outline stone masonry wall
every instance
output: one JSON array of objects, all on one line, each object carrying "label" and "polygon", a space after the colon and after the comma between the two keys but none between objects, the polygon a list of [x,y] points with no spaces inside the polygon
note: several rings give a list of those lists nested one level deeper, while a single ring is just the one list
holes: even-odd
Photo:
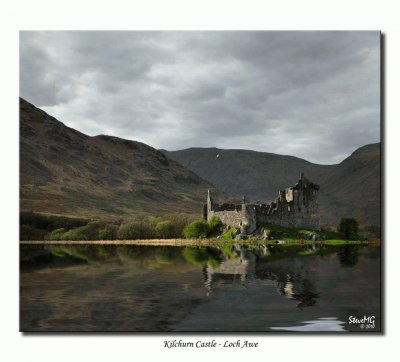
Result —
[{"label": "stone masonry wall", "polygon": [[300,179],[295,186],[279,191],[278,197],[273,201],[267,204],[256,205],[247,203],[243,197],[242,205],[227,204],[219,205],[213,202],[210,191],[208,195],[207,203],[204,208],[203,217],[208,220],[215,216],[219,217],[223,224],[241,228],[242,234],[250,234],[256,230],[259,225],[270,223],[287,227],[293,227],[318,230],[320,226],[319,222],[317,192],[319,190],[319,186],[311,182],[302,174]]},{"label": "stone masonry wall", "polygon": [[256,230],[257,229],[256,214],[256,209],[255,205],[247,204],[243,204],[242,207],[243,219],[241,227],[241,233],[245,235],[250,234]]},{"label": "stone masonry wall", "polygon": [[208,214],[207,220],[209,221],[213,216],[218,216],[224,225],[229,225],[233,227],[240,227],[242,223],[243,218],[243,214],[241,210],[237,211],[238,210],[230,211],[214,211],[210,210]]}]

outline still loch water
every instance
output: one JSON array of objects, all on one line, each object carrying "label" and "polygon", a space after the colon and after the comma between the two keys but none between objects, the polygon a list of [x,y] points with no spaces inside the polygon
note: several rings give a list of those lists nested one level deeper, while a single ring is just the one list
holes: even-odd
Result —
[{"label": "still loch water", "polygon": [[227,245],[223,247],[169,247],[101,245],[20,245],[21,268],[20,277],[20,331],[125,331],[234,332],[379,332],[381,328],[380,246],[342,246],[287,246],[281,245],[265,246]]}]

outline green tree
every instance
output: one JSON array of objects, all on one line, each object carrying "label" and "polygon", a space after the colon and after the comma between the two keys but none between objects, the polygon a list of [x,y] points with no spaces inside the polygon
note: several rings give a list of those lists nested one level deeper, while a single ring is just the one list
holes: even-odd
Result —
[{"label": "green tree", "polygon": [[209,226],[207,222],[203,220],[196,220],[185,226],[184,231],[183,229],[183,234],[185,238],[206,238],[209,232]]},{"label": "green tree", "polygon": [[116,230],[115,226],[108,226],[108,225],[98,230],[98,238],[101,240],[114,240],[116,237]]},{"label": "green tree", "polygon": [[342,218],[340,221],[338,231],[346,238],[356,238],[358,235],[358,223],[356,219],[354,218]]},{"label": "green tree", "polygon": [[212,233],[218,231],[221,227],[223,225],[222,222],[219,217],[215,216],[214,216],[209,220],[208,224],[209,224],[210,233],[211,231]]},{"label": "green tree", "polygon": [[161,221],[156,224],[155,229],[158,235],[162,238],[173,238],[176,234],[176,229],[174,223],[171,221],[167,220],[165,221]]},{"label": "green tree", "polygon": [[63,239],[68,240],[98,240],[99,238],[99,230],[102,226],[102,224],[98,222],[91,222],[87,224],[87,225],[68,230],[68,231],[63,234]]},{"label": "green tree", "polygon": [[162,218],[158,216],[149,216],[143,220],[148,223],[150,225],[154,227],[156,227],[157,224],[162,221]]},{"label": "green tree", "polygon": [[63,228],[60,228],[53,231],[49,234],[47,238],[50,240],[62,240],[64,235],[66,232],[67,231]]},{"label": "green tree", "polygon": [[163,221],[167,221],[166,220],[170,221],[174,224],[175,228],[175,237],[181,237],[183,234],[183,230],[186,225],[195,220],[191,215],[184,214],[180,213],[182,214],[170,214],[163,216]]},{"label": "green tree", "polygon": [[117,234],[118,239],[126,240],[145,239],[151,239],[156,237],[154,228],[150,225],[144,222],[137,221],[135,222],[131,222],[123,224],[119,227]]}]

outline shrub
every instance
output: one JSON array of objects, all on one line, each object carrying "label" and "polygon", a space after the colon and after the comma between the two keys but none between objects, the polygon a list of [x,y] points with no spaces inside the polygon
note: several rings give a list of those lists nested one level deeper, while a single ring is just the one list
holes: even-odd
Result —
[{"label": "shrub", "polygon": [[185,226],[183,230],[183,235],[187,238],[206,238],[209,232],[209,226],[207,222],[203,220],[196,220]]},{"label": "shrub", "polygon": [[161,221],[156,224],[155,229],[160,238],[172,238],[177,235],[176,234],[176,229],[174,223],[171,221],[167,220],[165,221]]},{"label": "shrub", "polygon": [[117,234],[117,238],[123,240],[146,239],[150,239],[156,237],[154,228],[150,225],[142,221],[143,222],[131,222],[123,224],[119,228]]},{"label": "shrub", "polygon": [[51,232],[47,237],[47,239],[52,240],[61,240],[65,239],[63,237],[66,231],[64,228],[60,228]]},{"label": "shrub", "polygon": [[52,237],[51,235],[52,231],[64,229],[64,232],[69,229],[79,227],[88,224],[89,220],[85,219],[51,215],[42,214],[31,212],[22,211],[20,214],[20,240],[31,240],[35,239],[38,240],[62,238],[56,232]]},{"label": "shrub", "polygon": [[166,221],[170,221],[174,224],[175,228],[175,237],[181,237],[183,233],[183,229],[184,229],[186,225],[195,220],[196,219],[192,216],[185,214],[180,213],[176,214],[171,214],[163,216],[163,220]]},{"label": "shrub", "polygon": [[354,218],[342,218],[339,225],[338,230],[344,237],[349,238],[357,238],[358,234],[358,223],[356,219]]},{"label": "shrub", "polygon": [[38,229],[32,226],[33,225],[27,225],[24,224],[20,225],[20,240],[43,240],[47,232],[46,230]]},{"label": "shrub", "polygon": [[87,225],[68,230],[61,228],[52,231],[51,233],[47,234],[46,239],[51,240],[112,240],[116,238],[116,226],[111,224],[107,224],[100,222],[92,222]]},{"label": "shrub", "polygon": [[109,225],[108,226],[98,229],[98,238],[101,240],[114,240],[116,237],[117,231],[116,227]]},{"label": "shrub", "polygon": [[155,228],[158,223],[162,221],[162,218],[157,216],[148,216],[146,219],[142,220],[136,220],[138,221],[142,221],[149,224],[150,225]]},{"label": "shrub", "polygon": [[85,219],[68,217],[62,216],[48,215],[30,212],[26,212],[22,211],[20,214],[20,224],[29,225],[37,229],[40,229],[50,231],[61,228],[68,229],[79,227],[88,224],[89,220]]},{"label": "shrub", "polygon": [[97,240],[99,239],[98,234],[98,230],[103,225],[97,222],[92,222],[87,225],[72,229],[65,232],[61,237],[61,239],[68,240]]},{"label": "shrub", "polygon": [[94,240],[87,235],[89,234],[85,226],[81,227],[69,230],[63,234],[63,239],[66,240]]},{"label": "shrub", "polygon": [[219,217],[213,216],[208,222],[209,226],[209,230],[210,234],[213,234],[219,232],[223,224]]}]

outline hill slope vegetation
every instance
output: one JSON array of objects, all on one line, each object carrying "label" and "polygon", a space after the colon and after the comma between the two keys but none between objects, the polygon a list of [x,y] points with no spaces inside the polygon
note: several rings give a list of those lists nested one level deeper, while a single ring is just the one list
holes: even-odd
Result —
[{"label": "hill slope vegetation", "polygon": [[60,215],[100,219],[121,218],[143,214],[159,215],[178,212],[200,215],[202,204],[206,198],[208,188],[214,189],[211,184],[157,150],[143,143],[103,135],[91,137],[70,128],[28,102],[20,98],[20,211],[29,211]]}]

